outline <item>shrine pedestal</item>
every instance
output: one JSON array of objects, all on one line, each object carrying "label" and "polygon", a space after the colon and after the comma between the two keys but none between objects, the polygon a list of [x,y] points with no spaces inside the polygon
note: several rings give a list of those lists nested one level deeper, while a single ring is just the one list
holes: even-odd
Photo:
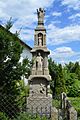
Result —
[{"label": "shrine pedestal", "polygon": [[27,112],[37,114],[39,114],[42,115],[40,114],[45,115],[50,115],[51,113],[52,99],[53,98],[47,97],[28,97],[27,102]]}]

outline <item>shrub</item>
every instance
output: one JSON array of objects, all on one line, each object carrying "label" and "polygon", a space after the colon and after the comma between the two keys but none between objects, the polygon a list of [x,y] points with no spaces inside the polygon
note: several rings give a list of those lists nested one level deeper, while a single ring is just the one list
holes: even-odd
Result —
[{"label": "shrub", "polygon": [[5,113],[1,112],[0,113],[0,120],[9,120],[9,119],[6,115]]},{"label": "shrub", "polygon": [[53,99],[52,103],[53,107],[60,108],[60,100],[54,99]]},{"label": "shrub", "polygon": [[71,102],[71,103],[76,110],[78,114],[78,117],[80,117],[80,97],[69,97],[69,98]]},{"label": "shrub", "polygon": [[47,120],[47,118],[45,116],[41,117],[38,115],[33,115],[26,113],[21,113],[18,117],[13,119],[14,120]]}]

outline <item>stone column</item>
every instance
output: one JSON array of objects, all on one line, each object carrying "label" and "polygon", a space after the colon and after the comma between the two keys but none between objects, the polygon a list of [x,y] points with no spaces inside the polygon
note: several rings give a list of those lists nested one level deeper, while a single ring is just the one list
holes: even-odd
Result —
[{"label": "stone column", "polygon": [[45,55],[44,62],[44,74],[47,75],[49,74],[48,65],[48,59],[47,55]]},{"label": "stone column", "polygon": [[46,45],[46,34],[43,35],[43,41],[44,39],[43,44],[45,47]]},{"label": "stone column", "polygon": [[48,59],[46,55],[45,57],[45,68],[49,69],[48,68]]},{"label": "stone column", "polygon": [[36,63],[35,59],[36,59],[34,55],[33,57],[33,63],[32,70],[31,74],[34,75],[36,74],[36,64],[35,61]]},{"label": "stone column", "polygon": [[34,46],[36,46],[37,45],[36,40],[36,35],[35,33],[34,38],[35,42],[34,40]]}]

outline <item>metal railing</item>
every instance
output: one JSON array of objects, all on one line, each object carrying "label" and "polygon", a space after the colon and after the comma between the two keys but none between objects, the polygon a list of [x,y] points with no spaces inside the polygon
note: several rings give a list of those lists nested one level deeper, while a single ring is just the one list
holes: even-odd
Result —
[{"label": "metal railing", "polygon": [[8,115],[9,120],[11,120],[15,118],[16,118],[16,120],[20,115],[21,114],[25,113],[26,115],[26,119],[28,114],[29,115],[31,116],[31,120],[34,120],[34,116],[36,119],[38,115],[42,120],[43,116],[45,116],[47,120],[50,120],[51,116],[51,107],[48,109],[50,109],[48,112],[46,106],[45,109],[44,107],[45,111],[43,111],[43,108],[39,106],[36,107],[36,111],[34,113],[34,109],[32,105],[30,112],[29,110],[28,112],[29,107],[28,109],[27,104],[27,97],[25,96],[16,96],[8,94],[1,94],[0,92],[0,113],[5,113],[6,115],[7,117]]}]

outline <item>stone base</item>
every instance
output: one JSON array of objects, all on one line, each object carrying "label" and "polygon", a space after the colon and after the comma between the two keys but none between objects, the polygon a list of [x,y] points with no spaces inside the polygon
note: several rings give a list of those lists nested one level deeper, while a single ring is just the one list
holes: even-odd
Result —
[{"label": "stone base", "polygon": [[44,114],[50,115],[51,113],[52,99],[53,98],[47,97],[28,97],[27,100],[27,112],[31,113],[35,113],[33,114],[37,113],[41,115],[46,115]]}]

